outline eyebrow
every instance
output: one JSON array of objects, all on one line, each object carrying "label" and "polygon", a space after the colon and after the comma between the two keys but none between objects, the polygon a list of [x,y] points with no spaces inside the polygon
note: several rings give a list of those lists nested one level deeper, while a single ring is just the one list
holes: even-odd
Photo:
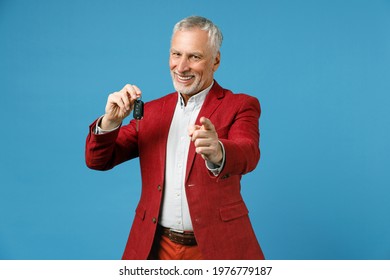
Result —
[{"label": "eyebrow", "polygon": [[[194,52],[187,53],[190,55],[195,56],[204,57],[204,54],[203,53],[198,51],[194,51]],[[171,53],[182,53],[180,54],[184,53],[180,51],[172,48],[170,50]]]},{"label": "eyebrow", "polygon": [[204,56],[204,54],[200,52],[194,52],[190,54],[192,55],[202,57]]}]

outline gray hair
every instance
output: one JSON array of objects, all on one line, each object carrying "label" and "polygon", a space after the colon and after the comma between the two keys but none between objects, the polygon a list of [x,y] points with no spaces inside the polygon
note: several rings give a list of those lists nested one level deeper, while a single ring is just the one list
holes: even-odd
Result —
[{"label": "gray hair", "polygon": [[173,34],[179,30],[189,30],[193,28],[198,28],[205,31],[208,31],[208,34],[210,46],[213,50],[213,55],[216,56],[222,44],[223,37],[222,33],[218,27],[210,20],[206,18],[198,16],[192,16],[185,18],[177,23],[176,24],[173,29]]}]

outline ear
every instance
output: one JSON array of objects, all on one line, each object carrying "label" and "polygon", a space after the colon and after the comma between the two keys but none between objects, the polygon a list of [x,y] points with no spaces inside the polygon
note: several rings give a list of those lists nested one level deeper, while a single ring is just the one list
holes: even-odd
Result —
[{"label": "ear", "polygon": [[213,69],[214,73],[219,67],[220,63],[220,55],[221,57],[220,52],[219,50],[214,60]]}]

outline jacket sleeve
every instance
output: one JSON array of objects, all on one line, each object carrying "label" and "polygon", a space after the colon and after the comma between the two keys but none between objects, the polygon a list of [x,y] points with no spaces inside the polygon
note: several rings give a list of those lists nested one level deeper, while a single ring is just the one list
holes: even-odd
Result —
[{"label": "jacket sleeve", "polygon": [[108,170],[125,161],[133,158],[138,157],[138,153],[137,134],[134,122],[110,132],[103,134],[95,134],[94,131],[97,120],[91,124],[89,128],[89,133],[86,140],[85,155],[86,164],[89,168],[97,170]]},{"label": "jacket sleeve", "polygon": [[225,164],[217,179],[226,179],[232,175],[243,175],[255,169],[260,159],[260,150],[259,146],[260,140],[259,121],[261,110],[259,101],[254,97],[246,95],[245,98],[235,116],[231,126],[229,128],[226,139],[220,139],[224,146],[225,150]]}]

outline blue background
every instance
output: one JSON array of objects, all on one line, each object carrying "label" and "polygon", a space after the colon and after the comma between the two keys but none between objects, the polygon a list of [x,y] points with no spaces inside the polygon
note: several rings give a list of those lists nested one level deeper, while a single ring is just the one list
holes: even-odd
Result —
[{"label": "blue background", "polygon": [[187,0],[163,1],[44,1],[0,0],[0,83],[1,104],[0,117],[1,148],[0,163],[0,259],[120,259],[123,250],[140,193],[140,179],[138,161],[128,162],[108,172],[89,171],[84,162],[84,146],[89,124],[103,113],[108,94],[122,88],[125,83],[134,83],[142,89],[144,102],[173,91],[168,66],[168,53],[172,27],[178,20],[193,14],[207,16],[223,30],[222,63],[215,77],[220,84],[236,92],[245,92],[258,97],[262,105],[261,130],[262,159],[256,170],[243,178],[243,192],[257,236],[268,259],[390,259],[390,116],[390,1],[379,0],[353,1],[311,1],[307,0],[289,1],[191,1]]}]

